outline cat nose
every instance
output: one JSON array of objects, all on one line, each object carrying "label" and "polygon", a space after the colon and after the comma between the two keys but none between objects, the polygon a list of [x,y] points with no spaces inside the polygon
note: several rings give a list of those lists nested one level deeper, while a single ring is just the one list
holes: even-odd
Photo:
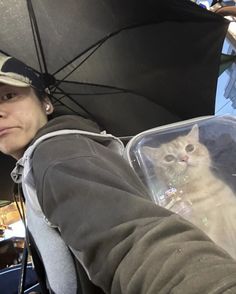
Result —
[{"label": "cat nose", "polygon": [[187,162],[189,158],[189,156],[187,155],[182,155],[184,156],[180,156],[180,161],[183,162]]}]

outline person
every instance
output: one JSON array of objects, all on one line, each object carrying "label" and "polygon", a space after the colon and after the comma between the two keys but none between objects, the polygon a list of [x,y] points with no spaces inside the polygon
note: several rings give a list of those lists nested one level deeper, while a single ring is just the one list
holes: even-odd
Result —
[{"label": "person", "polygon": [[179,216],[157,205],[151,201],[145,187],[119,152],[120,142],[112,136],[100,134],[99,127],[93,122],[78,116],[68,115],[48,120],[48,116],[52,114],[53,108],[48,92],[41,78],[26,65],[11,57],[0,57],[0,151],[13,157],[18,161],[12,175],[15,182],[22,185],[26,209],[26,220],[29,233],[44,267],[46,276],[46,284],[51,293],[61,294],[90,293],[132,294],[181,293],[236,293],[236,261],[209,239],[202,231]]}]

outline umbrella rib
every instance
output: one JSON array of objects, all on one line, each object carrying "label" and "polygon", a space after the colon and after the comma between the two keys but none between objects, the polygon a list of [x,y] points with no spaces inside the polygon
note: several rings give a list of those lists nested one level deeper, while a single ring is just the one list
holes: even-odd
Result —
[{"label": "umbrella rib", "polygon": [[[151,98],[150,98],[139,93],[128,89],[125,89],[113,86],[97,84],[89,83],[77,82],[67,81],[63,81],[63,83],[71,83],[84,85],[88,85],[98,87],[102,87],[110,89],[117,90],[119,94],[120,93],[128,93],[139,96],[139,97],[143,97],[145,99],[154,103],[156,103],[156,101]],[[165,108],[165,106],[160,104],[159,105]],[[67,96],[71,99],[72,99],[71,96]],[[95,93],[93,93],[93,95],[98,95]],[[79,94],[78,92],[78,95],[82,95],[84,94]],[[111,93],[107,93],[108,95]],[[59,87],[58,89],[60,89]],[[74,95],[76,95],[75,93]]]},{"label": "umbrella rib", "polygon": [[56,87],[58,84],[59,86],[61,82],[65,82],[64,80],[69,76],[85,62],[90,57],[104,44],[107,40],[123,31],[130,29],[147,25],[151,25],[151,24],[160,22],[162,21],[154,21],[156,22],[143,23],[132,25],[125,27],[121,28],[121,29],[110,34],[93,44],[70,61],[63,66],[59,69],[53,73],[53,77],[54,76],[65,68],[90,50],[93,49],[93,51],[83,60],[70,72],[61,80],[57,82]]},{"label": "umbrella rib", "polygon": [[[50,94],[50,98],[51,96],[55,101],[60,103],[61,105],[66,107],[67,109],[71,111],[75,114],[78,115],[78,114],[75,110],[68,106],[60,100],[64,97],[65,97],[65,95],[60,98],[56,98],[56,97]],[[85,116],[84,116],[81,114],[79,115],[85,118]]]},{"label": "umbrella rib", "polygon": [[[132,25],[119,29],[119,30],[109,34],[96,42],[75,57],[70,61],[64,65],[59,69],[53,73],[53,77],[54,76],[65,68],[90,50],[96,47],[93,51],[86,59],[82,61],[82,63],[88,59],[102,44],[112,37],[116,35],[125,30],[131,29],[136,27],[140,27],[146,25],[151,25],[151,24],[160,22],[162,21],[154,21],[156,22],[143,23]],[[80,66],[81,64],[78,65],[72,72]],[[67,74],[66,78],[68,76]]]},{"label": "umbrella rib", "polygon": [[[124,27],[116,31],[109,34],[96,42],[87,48],[75,57],[53,73],[53,77],[54,76],[65,68],[90,50],[96,47],[93,51],[86,59],[82,61],[82,63],[77,66],[72,72],[75,70],[92,55],[102,44],[112,37],[120,33],[120,32],[134,28],[145,26],[153,24],[155,24],[165,21],[163,20],[155,20],[157,21],[145,22],[137,24],[129,25],[131,26]],[[72,73],[69,73],[64,79],[69,75]],[[218,17],[218,15],[215,16]]]},{"label": "umbrella rib", "polygon": [[[105,93],[105,95],[113,94],[126,93],[132,94],[143,98],[155,104],[156,104],[156,102],[155,100],[137,92],[129,90],[130,89],[124,89],[116,87],[114,87],[106,85],[93,84],[87,83],[75,82],[74,83],[79,84],[88,85],[93,85],[99,87],[103,87],[119,91],[117,93],[113,92],[114,93]],[[74,94],[68,94],[64,92],[61,88],[57,87],[61,92],[62,93],[70,99],[80,107],[86,112],[94,118],[93,117],[89,112],[74,99],[70,96],[73,95],[78,95],[85,96],[89,96],[90,94],[82,94],[78,93]],[[166,106],[161,103],[158,103],[158,105],[166,109],[167,109]],[[73,83],[73,82],[69,81],[64,81],[64,83]],[[95,93],[91,94],[93,95],[99,96],[99,94]]]},{"label": "umbrella rib", "polygon": [[[37,22],[36,19],[33,7],[31,0],[27,0],[27,5],[30,18],[31,27],[34,39],[35,46],[37,54],[39,65],[42,73],[42,69],[40,61],[39,53],[40,51],[42,62],[43,62],[44,70],[45,73],[48,73],[45,56],[44,53],[41,40]],[[36,41],[37,39],[37,43]],[[38,42],[38,46],[37,45]],[[37,47],[39,46],[39,48]],[[39,49],[39,51],[37,50]]]},{"label": "umbrella rib", "polygon": [[37,58],[41,74],[43,72],[42,65],[41,63],[39,51],[36,39],[35,32],[33,28],[33,24],[32,19],[30,16],[30,12],[29,11],[29,16],[31,27],[33,38],[35,47],[36,53]]},{"label": "umbrella rib", "polygon": [[[57,86],[57,89],[61,91],[62,94],[66,97],[67,97],[72,101],[78,106],[86,113],[90,116],[90,118],[94,120],[95,121],[96,121],[95,117],[91,114],[93,113],[91,113],[73,98],[71,96],[64,92],[65,91]],[[62,99],[61,97],[60,99]]]},{"label": "umbrella rib", "polygon": [[129,90],[121,88],[114,86],[112,86],[100,84],[85,82],[68,81],[63,81],[63,83],[71,84],[84,85],[88,86],[101,87],[105,88],[110,89],[116,90],[122,92],[130,92]]},{"label": "umbrella rib", "polygon": [[[97,87],[102,87],[111,89],[115,89],[123,91],[127,91],[127,90],[113,86],[106,85],[93,83],[86,82],[68,81],[63,81],[63,83],[71,84],[84,85],[92,86]],[[61,81],[60,79],[59,81]]]},{"label": "umbrella rib", "polygon": [[[106,40],[102,41],[98,44],[96,45],[98,46],[95,46],[94,50],[83,60],[69,73],[64,77],[63,78],[63,79],[58,82],[58,84],[59,86],[61,82],[62,82],[76,70],[92,55],[93,55],[93,53],[104,43],[102,42],[106,42],[104,41]],[[69,63],[65,66],[67,66],[71,63]],[[56,73],[52,74],[55,76]],[[57,84],[56,85],[57,87]]]},{"label": "umbrella rib", "polygon": [[[71,84],[82,85],[98,87],[100,87],[108,89],[115,90],[114,92],[107,92],[101,93],[103,92],[97,93],[90,93],[92,94],[86,93],[67,93],[70,95],[92,95],[97,94],[95,95],[108,94],[113,94],[124,93],[129,92],[129,90],[116,87],[112,86],[99,84],[91,83],[82,82],[70,81],[63,81],[63,83]],[[52,93],[56,93],[55,91]]]},{"label": "umbrella rib", "polygon": [[[95,96],[106,95],[113,95],[123,93],[126,91],[117,91],[115,92],[108,92],[92,93],[68,93],[67,91],[67,95],[73,96],[75,95],[86,96],[97,95]],[[61,93],[55,92],[53,93],[55,94],[59,94]]]},{"label": "umbrella rib", "polygon": [[[93,52],[87,57],[86,58],[86,59],[82,61],[82,63],[90,57],[103,43],[106,39],[105,37],[104,39],[102,39],[95,43],[78,55],[70,61],[68,62],[59,69],[53,73],[53,75],[54,77],[57,73],[61,71],[76,60],[77,59],[81,57],[83,55],[90,50],[94,48]],[[72,72],[79,67],[77,66]]]},{"label": "umbrella rib", "polygon": [[0,54],[1,53],[7,56],[11,56],[9,54],[2,50],[0,50]]}]

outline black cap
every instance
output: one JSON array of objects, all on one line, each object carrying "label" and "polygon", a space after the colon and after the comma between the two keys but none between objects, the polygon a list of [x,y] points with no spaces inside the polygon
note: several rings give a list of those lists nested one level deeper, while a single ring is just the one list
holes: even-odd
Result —
[{"label": "black cap", "polygon": [[49,86],[48,83],[45,83],[45,77],[50,80],[50,84],[53,84],[53,77],[49,75],[42,75],[37,73],[31,68],[22,62],[12,57],[0,55],[0,83],[20,87],[32,87],[37,89],[41,91],[45,91],[48,86]]}]

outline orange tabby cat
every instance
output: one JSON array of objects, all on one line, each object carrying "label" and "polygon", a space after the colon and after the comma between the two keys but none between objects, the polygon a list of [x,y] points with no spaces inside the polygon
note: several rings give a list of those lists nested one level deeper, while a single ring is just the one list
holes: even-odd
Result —
[{"label": "orange tabby cat", "polygon": [[175,139],[156,148],[147,147],[143,147],[144,154],[152,161],[157,179],[164,183],[167,188],[165,193],[166,207],[180,214],[192,222],[206,232],[216,243],[222,247],[236,259],[236,196],[227,184],[214,175],[211,169],[212,163],[208,149],[199,141],[199,130],[197,125],[194,125],[190,132],[184,136],[180,136]]}]

